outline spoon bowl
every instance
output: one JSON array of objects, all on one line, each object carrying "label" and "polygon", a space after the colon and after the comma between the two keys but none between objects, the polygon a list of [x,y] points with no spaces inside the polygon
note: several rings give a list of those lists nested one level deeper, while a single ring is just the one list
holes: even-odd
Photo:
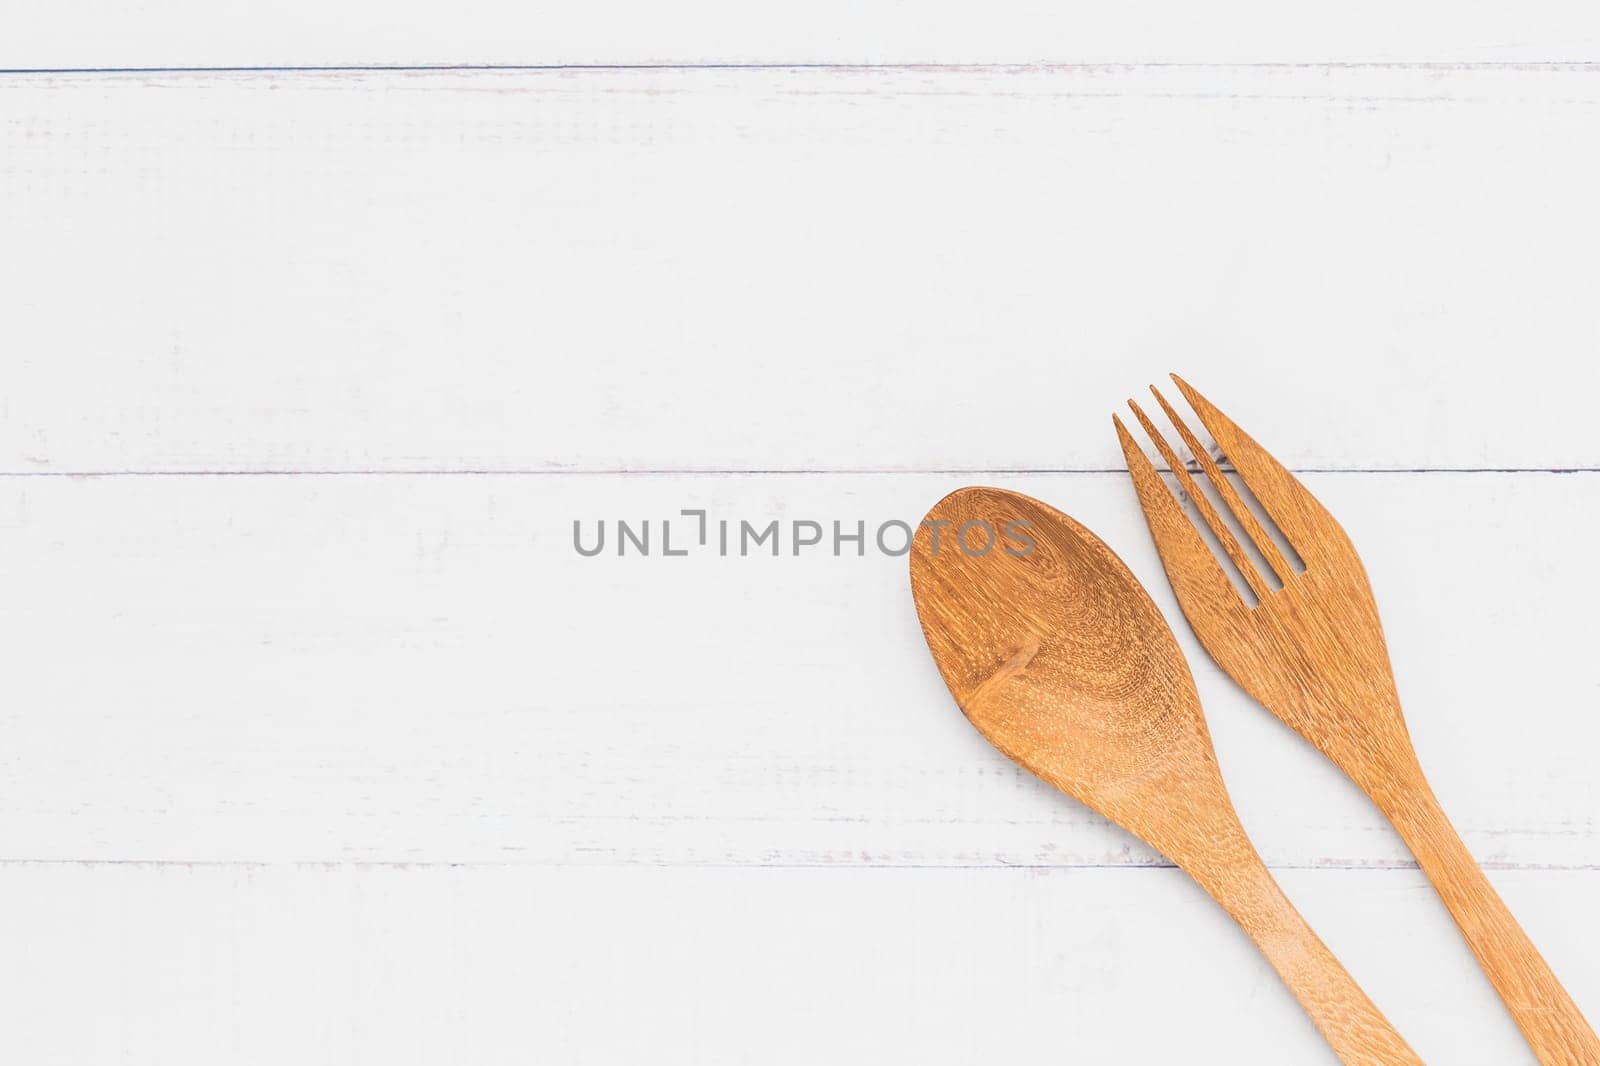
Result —
[{"label": "spoon bowl", "polygon": [[[937,665],[963,713],[994,746],[1068,794],[1091,806],[1112,800],[1176,759],[1192,760],[1194,741],[1207,737],[1194,684],[1179,647],[1152,600],[1116,556],[1085,527],[1034,499],[1001,490],[974,488],[954,492],[931,511],[911,556],[912,589],[923,628]],[[1031,543],[1016,553],[974,555],[947,538],[935,549],[931,523],[947,518],[955,529],[974,521],[1027,533]]]}]

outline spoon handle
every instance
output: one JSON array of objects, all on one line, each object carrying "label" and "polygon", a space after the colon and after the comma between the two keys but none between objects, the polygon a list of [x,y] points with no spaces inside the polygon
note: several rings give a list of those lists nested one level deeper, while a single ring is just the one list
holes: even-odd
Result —
[{"label": "spoon handle", "polygon": [[1600,1040],[1481,870],[1445,814],[1419,768],[1408,775],[1404,787],[1392,792],[1399,800],[1380,804],[1446,905],[1467,943],[1543,1066],[1600,1066]]},{"label": "spoon handle", "polygon": [[1253,940],[1346,1066],[1379,1066],[1420,1065],[1422,1061],[1356,983],[1354,979],[1309,926],[1283,892],[1252,847],[1224,867],[1189,871]]}]

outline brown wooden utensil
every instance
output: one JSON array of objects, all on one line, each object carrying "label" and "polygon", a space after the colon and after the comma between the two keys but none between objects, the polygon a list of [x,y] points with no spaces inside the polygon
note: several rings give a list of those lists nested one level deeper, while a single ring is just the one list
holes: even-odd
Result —
[{"label": "brown wooden utensil", "polygon": [[1256,604],[1247,603],[1120,419],[1113,418],[1145,516],[1177,598],[1201,643],[1234,681],[1331,759],[1368,795],[1395,827],[1444,901],[1460,930],[1542,1064],[1600,1065],[1600,1040],[1484,876],[1443,812],[1423,774],[1404,722],[1375,602],[1363,566],[1342,527],[1295,477],[1194,389],[1174,375],[1174,381],[1256,500],[1304,565],[1294,566],[1175,410],[1155,389],[1156,399],[1268,570],[1258,567],[1158,429],[1131,400],[1133,410],[1185,492],[1250,589]]},{"label": "brown wooden utensil", "polygon": [[976,728],[1008,757],[1147,842],[1192,876],[1249,934],[1345,1063],[1390,1064],[1421,1062],[1285,897],[1248,839],[1225,789],[1188,665],[1160,612],[1126,566],[1094,535],[1067,516],[1031,498],[998,489],[966,488],[947,496],[929,512],[914,542],[910,563],[913,596],[933,658],[961,709]]}]

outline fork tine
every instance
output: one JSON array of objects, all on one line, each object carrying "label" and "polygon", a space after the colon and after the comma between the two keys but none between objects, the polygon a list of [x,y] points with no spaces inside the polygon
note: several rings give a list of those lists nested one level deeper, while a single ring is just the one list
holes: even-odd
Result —
[{"label": "fork tine", "polygon": [[1336,521],[1302,483],[1252,438],[1178,375],[1172,374],[1172,379],[1207,430],[1239,473],[1244,484],[1262,505],[1302,560],[1309,562],[1309,552],[1315,552],[1324,533],[1331,527],[1344,536]]},{"label": "fork tine", "polygon": [[1239,611],[1247,608],[1240,594],[1160,476],[1141,447],[1136,443],[1120,418],[1113,413],[1113,422],[1150,531],[1170,582],[1186,614],[1192,601],[1207,604],[1217,611]]},{"label": "fork tine", "polygon": [[1129,406],[1183,488],[1258,600],[1265,600],[1269,591],[1265,582],[1253,563],[1246,555],[1231,530],[1223,521],[1208,498],[1198,487],[1184,464],[1158,429],[1137,404],[1130,399]]},{"label": "fork tine", "polygon": [[1277,545],[1267,533],[1253,512],[1246,506],[1236,490],[1179,414],[1155,387],[1151,385],[1151,390],[1166,415],[1223,499],[1225,504],[1281,582],[1287,582],[1294,572]]}]

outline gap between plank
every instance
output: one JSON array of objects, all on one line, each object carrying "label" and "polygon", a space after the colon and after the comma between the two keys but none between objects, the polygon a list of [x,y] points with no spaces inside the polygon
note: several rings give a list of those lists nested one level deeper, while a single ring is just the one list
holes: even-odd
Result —
[{"label": "gap between plank", "polygon": [[0,68],[0,75],[75,75],[220,74],[527,72],[733,71],[910,72],[1014,72],[1018,71],[1172,69],[1185,70],[1416,70],[1439,71],[1588,71],[1600,67],[1595,61],[1454,61],[1162,62],[1136,61],[969,63],[916,62],[880,63],[774,62],[769,63],[705,62],[701,63],[453,64],[251,65],[221,65],[41,67]]},{"label": "gap between plank", "polygon": [[[509,869],[606,869],[827,870],[856,871],[916,870],[977,871],[1176,870],[1173,863],[997,863],[975,864],[939,863],[866,863],[782,862],[760,863],[702,862],[530,862],[475,860],[466,861],[286,860],[51,859],[0,858],[0,868],[11,866],[106,866],[110,867],[292,869]],[[1399,861],[1371,863],[1266,863],[1273,871],[1321,871],[1351,873],[1382,873],[1419,870],[1416,862]],[[1489,872],[1600,872],[1600,864],[1523,864],[1482,862],[1479,867]]]},{"label": "gap between plank", "polygon": [[[573,467],[569,468],[464,468],[232,469],[0,471],[0,478],[284,477],[441,477],[684,476],[884,476],[1077,475],[1128,474],[1126,468],[983,467],[979,468],[687,468]],[[1533,474],[1558,475],[1600,473],[1600,467],[1580,466],[1572,467],[1402,467],[1364,468],[1292,467],[1292,472],[1301,474],[1411,475],[1416,474]],[[1198,473],[1198,467],[1191,462],[1189,470]],[[1224,462],[1223,470],[1233,469]]]}]

